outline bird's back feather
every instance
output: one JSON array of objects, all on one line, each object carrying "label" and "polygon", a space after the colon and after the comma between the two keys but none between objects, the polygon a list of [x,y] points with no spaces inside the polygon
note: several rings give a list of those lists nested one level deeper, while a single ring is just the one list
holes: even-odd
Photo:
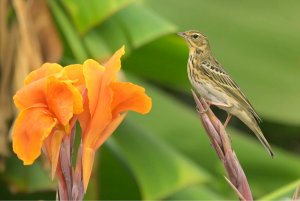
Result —
[{"label": "bird's back feather", "polygon": [[257,122],[261,122],[261,120],[257,113],[249,101],[240,89],[240,87],[233,81],[225,70],[215,61],[213,65],[209,60],[205,60],[200,63],[200,67],[206,75],[215,81],[218,85],[221,88],[229,94],[240,103],[243,108],[251,113],[255,118]]}]

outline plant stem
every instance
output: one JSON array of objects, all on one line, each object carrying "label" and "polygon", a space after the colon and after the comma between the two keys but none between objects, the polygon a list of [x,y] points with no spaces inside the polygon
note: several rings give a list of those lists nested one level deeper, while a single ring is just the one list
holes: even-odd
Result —
[{"label": "plant stem", "polygon": [[224,127],[220,121],[214,114],[211,110],[206,102],[203,98],[199,99],[195,92],[192,90],[193,96],[198,108],[199,112],[200,119],[213,146],[218,156],[223,163],[226,171],[229,178],[228,182],[237,194],[240,200],[253,200],[252,194],[247,179],[243,170],[231,146],[230,140],[226,132]]}]

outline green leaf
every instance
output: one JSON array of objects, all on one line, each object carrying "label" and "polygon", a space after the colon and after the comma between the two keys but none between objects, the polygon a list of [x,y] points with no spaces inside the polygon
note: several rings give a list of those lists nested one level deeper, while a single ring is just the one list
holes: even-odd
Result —
[{"label": "green leaf", "polygon": [[225,200],[226,198],[219,195],[215,192],[212,191],[209,186],[203,185],[192,185],[175,193],[166,199],[167,200],[209,200]]},{"label": "green leaf", "polygon": [[75,0],[77,1],[69,0],[61,0],[62,4],[63,4],[80,34],[82,35],[96,26],[100,24],[107,18],[115,13],[135,0],[107,0],[103,1],[95,0],[89,0],[88,2],[85,0]]},{"label": "green leaf", "polygon": [[300,180],[298,180],[282,187],[259,199],[258,200],[291,200],[295,191],[296,191],[296,188],[300,186]]},{"label": "green leaf", "polygon": [[110,18],[107,20],[99,26],[90,31],[85,35],[83,39],[88,51],[92,57],[100,60],[104,60],[111,56],[113,52],[120,48],[124,44],[126,48],[126,55],[128,55],[129,54],[131,50],[130,46],[131,46],[125,33],[120,23],[114,18]]},{"label": "green leaf", "polygon": [[132,172],[139,186],[143,199],[150,200],[162,199],[173,194],[180,189],[192,184],[205,182],[209,179],[209,175],[190,160],[147,131],[144,127],[134,122],[126,120],[121,126],[110,142],[115,152],[122,156],[124,161]]},{"label": "green leaf", "polygon": [[122,23],[124,30],[132,44],[134,48],[139,47],[152,41],[157,38],[175,31],[175,26],[158,15],[145,7],[139,4],[132,4],[117,14],[117,18]]},{"label": "green leaf", "polygon": [[246,174],[253,193],[256,197],[258,196],[262,196],[286,184],[296,180],[300,177],[300,172],[299,168],[300,162],[299,157],[283,150],[272,146],[275,153],[275,157],[271,158],[256,138],[249,139],[254,135],[250,132],[246,134],[247,136],[233,130],[229,130],[230,135],[232,133],[239,135],[233,135],[232,139],[234,148],[242,166]]},{"label": "green leaf", "polygon": [[68,18],[63,11],[56,1],[48,1],[48,2],[56,20],[58,25],[61,30],[63,35],[68,43],[73,54],[77,61],[78,62],[83,62],[86,58],[87,60],[87,55],[83,46],[81,42],[81,40],[79,36],[73,27]]},{"label": "green leaf", "polygon": [[33,165],[27,166],[22,165],[22,163],[18,158],[14,156],[15,157],[10,157],[6,164],[7,165],[5,174],[3,176],[6,181],[11,185],[11,188],[18,192],[33,192],[51,190],[55,190],[56,188],[57,183],[52,181],[51,180],[49,172],[47,174],[47,172],[42,166],[40,162],[35,162]]},{"label": "green leaf", "polygon": [[100,191],[98,188],[99,195],[98,200],[140,200],[141,198],[139,187],[132,172],[127,165],[127,161],[114,149],[112,140],[108,140],[101,148],[101,152],[97,154],[100,162],[99,166],[94,167],[94,177],[96,177],[100,186]]},{"label": "green leaf", "polygon": [[126,48],[127,55],[134,49],[153,41],[162,36],[171,33],[175,30],[175,27],[155,13],[154,13],[140,4],[131,4],[118,12],[100,25],[95,28],[87,33],[84,37],[84,41],[88,50],[94,58],[104,59],[117,49],[125,44]]},{"label": "green leaf", "polygon": [[123,69],[130,71],[138,75],[156,82],[175,90],[188,91],[190,90],[190,85],[188,81],[187,75],[187,71],[186,67],[187,63],[188,51],[186,46],[181,39],[174,34],[174,36],[168,36],[162,37],[138,49],[137,51],[133,51],[131,55],[124,60],[123,65]]}]

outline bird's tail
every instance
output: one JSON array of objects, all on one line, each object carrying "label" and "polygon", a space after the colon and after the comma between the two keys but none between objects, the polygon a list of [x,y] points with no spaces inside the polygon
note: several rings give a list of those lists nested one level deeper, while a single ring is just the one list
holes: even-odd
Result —
[{"label": "bird's tail", "polygon": [[274,152],[273,152],[271,147],[266,139],[263,134],[261,130],[257,124],[256,122],[256,127],[255,125],[253,129],[251,128],[250,128],[255,134],[264,147],[268,152],[271,156],[273,159],[274,155]]},{"label": "bird's tail", "polygon": [[256,120],[252,114],[247,112],[246,116],[243,110],[243,115],[239,115],[240,120],[244,122],[254,133],[261,143],[271,156],[272,157],[274,157],[274,152],[273,152],[271,147],[266,139],[263,134]]}]

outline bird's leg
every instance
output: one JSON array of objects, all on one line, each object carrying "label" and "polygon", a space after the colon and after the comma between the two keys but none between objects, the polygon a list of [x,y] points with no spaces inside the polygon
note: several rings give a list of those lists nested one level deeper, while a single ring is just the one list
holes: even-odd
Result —
[{"label": "bird's leg", "polygon": [[228,115],[223,126],[225,127],[223,128],[226,128],[232,116],[232,115],[228,113]]},{"label": "bird's leg", "polygon": [[[229,122],[232,117],[232,114],[228,113],[228,115],[226,119],[224,125],[223,123],[224,128],[225,130]],[[227,135],[230,140],[231,142],[232,140],[230,135]],[[221,132],[221,131],[220,130],[220,132]],[[226,135],[226,132],[225,133]]]}]

